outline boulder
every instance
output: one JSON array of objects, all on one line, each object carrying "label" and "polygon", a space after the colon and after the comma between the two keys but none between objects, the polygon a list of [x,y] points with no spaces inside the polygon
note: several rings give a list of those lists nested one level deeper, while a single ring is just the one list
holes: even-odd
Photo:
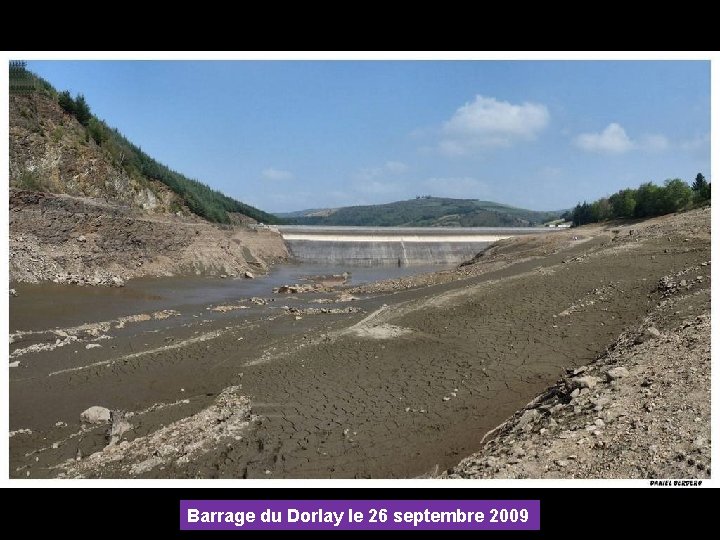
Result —
[{"label": "boulder", "polygon": [[651,337],[658,337],[661,335],[660,331],[656,328],[652,326],[647,328],[645,332],[646,336]]},{"label": "boulder", "polygon": [[254,277],[255,277],[253,273],[249,271],[247,271],[244,273],[244,277],[248,279],[254,279]]},{"label": "boulder", "polygon": [[83,421],[94,424],[101,424],[110,422],[111,418],[111,411],[107,408],[100,406],[92,406],[81,413],[80,417]]},{"label": "boulder", "polygon": [[589,376],[579,377],[572,379],[573,384],[578,388],[584,388],[593,389],[597,384],[601,380],[596,377],[587,375]]},{"label": "boulder", "polygon": [[607,375],[608,380],[613,380],[629,376],[629,371],[624,367],[617,366],[611,369],[606,372],[606,377]]}]

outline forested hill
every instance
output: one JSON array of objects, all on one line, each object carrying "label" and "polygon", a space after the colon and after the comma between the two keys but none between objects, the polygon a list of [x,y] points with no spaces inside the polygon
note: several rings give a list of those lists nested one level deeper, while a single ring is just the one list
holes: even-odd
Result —
[{"label": "forested hill", "polygon": [[414,199],[384,204],[364,206],[352,206],[335,209],[309,210],[284,214],[278,214],[286,223],[308,225],[388,226],[471,227],[513,226],[536,226],[559,218],[562,212],[558,211],[541,212],[517,208],[492,202],[469,199],[457,199],[430,197],[421,197]]},{"label": "forested hill", "polygon": [[12,62],[10,68],[10,106],[9,115],[10,185],[17,188],[100,198],[156,212],[193,213],[212,222],[225,223],[254,220],[266,223],[278,222],[274,216],[229,197],[201,182],[187,177],[152,158],[114,129],[92,114],[90,107],[82,95],[73,97],[67,92],[59,92],[48,82],[26,70],[23,63]]}]

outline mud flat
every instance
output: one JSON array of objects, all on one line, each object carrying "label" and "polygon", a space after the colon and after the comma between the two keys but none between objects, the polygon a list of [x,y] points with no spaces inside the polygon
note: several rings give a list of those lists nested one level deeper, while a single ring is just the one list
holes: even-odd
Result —
[{"label": "mud flat", "polygon": [[[388,478],[433,475],[446,470],[461,476],[481,475],[570,476],[643,476],[650,469],[621,465],[630,452],[649,452],[663,458],[676,451],[671,437],[638,440],[637,447],[612,446],[611,429],[587,431],[581,418],[583,438],[613,449],[603,467],[570,467],[554,464],[573,460],[559,450],[533,457],[539,465],[508,472],[505,466],[464,468],[463,459],[487,448],[509,419],[522,418],[528,404],[561,380],[584,376],[567,372],[583,366],[599,381],[591,388],[578,383],[568,393],[583,412],[590,402],[614,391],[601,359],[619,350],[624,336],[636,337],[653,325],[662,337],[653,339],[665,348],[652,353],[652,341],[641,342],[628,354],[665,354],[678,377],[692,377],[694,393],[687,412],[673,420],[684,444],[709,444],[709,413],[709,369],[703,368],[707,352],[710,279],[710,211],[702,210],[632,224],[589,227],[542,236],[502,240],[470,263],[457,269],[317,294],[271,294],[261,303],[238,299],[247,309],[212,312],[214,305],[148,312],[62,328],[42,329],[11,336],[10,401],[10,470],[13,477]],[[676,404],[657,388],[663,376],[659,367],[647,373],[628,363],[634,394],[617,390],[624,400],[641,400],[624,406],[626,421],[650,428]],[[697,362],[674,353],[673,332],[687,321],[699,321],[678,343],[698,351]],[[533,414],[523,435],[538,441],[546,433],[564,442],[554,427],[543,427]],[[95,424],[81,420],[81,413],[93,405],[108,408],[110,418]],[[538,416],[558,404],[537,399]],[[578,414],[563,402],[563,414]]]}]

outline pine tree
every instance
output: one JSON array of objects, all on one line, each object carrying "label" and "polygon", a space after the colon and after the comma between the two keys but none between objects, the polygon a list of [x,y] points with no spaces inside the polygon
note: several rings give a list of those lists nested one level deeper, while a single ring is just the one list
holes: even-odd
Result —
[{"label": "pine tree", "polygon": [[75,115],[78,120],[83,126],[87,126],[92,116],[90,110],[90,108],[82,94],[78,94],[75,100]]}]

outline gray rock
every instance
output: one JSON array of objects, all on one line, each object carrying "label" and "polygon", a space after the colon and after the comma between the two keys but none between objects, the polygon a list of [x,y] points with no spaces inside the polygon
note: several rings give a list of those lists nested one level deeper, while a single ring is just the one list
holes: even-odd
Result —
[{"label": "gray rock", "polygon": [[126,419],[126,413],[119,411],[111,411],[111,415],[112,423],[109,431],[108,432],[108,445],[113,445],[118,443],[125,432],[129,431],[133,427]]},{"label": "gray rock", "polygon": [[254,279],[254,275],[252,272],[248,271],[247,270],[244,274],[244,277],[248,279]]},{"label": "gray rock", "polygon": [[589,376],[579,377],[572,379],[573,384],[578,388],[585,388],[592,389],[596,386],[600,379],[596,377],[588,375]]},{"label": "gray rock", "polygon": [[521,428],[527,425],[533,421],[538,417],[540,413],[535,409],[529,409],[524,412],[518,421],[517,427]]},{"label": "gray rock", "polygon": [[17,296],[17,293],[15,289],[11,288],[10,290],[9,288],[9,295],[15,297]]},{"label": "gray rock", "polygon": [[100,406],[92,406],[81,413],[81,420],[90,423],[96,424],[100,424],[110,422],[111,418],[111,411],[107,408]]},{"label": "gray rock", "polygon": [[90,343],[85,346],[86,350],[87,349],[101,348],[101,345],[96,343]]},{"label": "gray rock", "polygon": [[656,327],[652,326],[650,327],[649,327],[645,330],[645,334],[650,337],[659,337],[661,334],[659,330]]},{"label": "gray rock", "polygon": [[606,372],[608,380],[613,380],[629,376],[629,371],[624,367],[617,366],[611,369]]}]

